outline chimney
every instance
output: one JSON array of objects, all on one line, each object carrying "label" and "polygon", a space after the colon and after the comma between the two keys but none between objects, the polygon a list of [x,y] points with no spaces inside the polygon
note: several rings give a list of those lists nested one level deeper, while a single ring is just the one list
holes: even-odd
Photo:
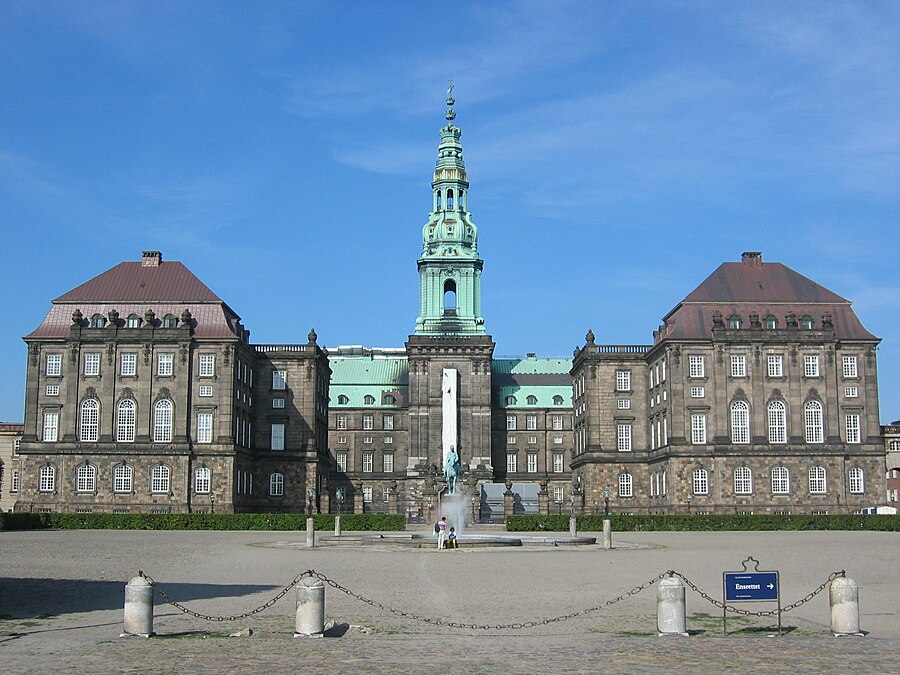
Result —
[{"label": "chimney", "polygon": [[162,255],[160,251],[142,251],[142,267],[158,267],[162,261]]},{"label": "chimney", "polygon": [[762,267],[762,253],[757,251],[748,251],[742,253],[742,263],[749,266],[756,267]]}]

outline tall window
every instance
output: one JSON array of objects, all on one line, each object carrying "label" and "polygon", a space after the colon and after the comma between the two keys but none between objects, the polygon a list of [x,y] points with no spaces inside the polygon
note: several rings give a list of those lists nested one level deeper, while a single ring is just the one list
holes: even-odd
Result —
[{"label": "tall window", "polygon": [[561,486],[554,486],[553,490],[554,496],[554,501],[557,503],[562,503],[564,500],[564,488]]},{"label": "tall window", "polygon": [[46,355],[46,365],[45,367],[47,376],[61,376],[61,371],[62,355],[57,353],[52,353]]},{"label": "tall window", "polygon": [[100,353],[86,353],[84,360],[84,375],[89,376],[97,376],[100,372]]},{"label": "tall window", "polygon": [[53,492],[55,489],[55,469],[53,466],[45,465],[40,468],[39,475],[39,492]]},{"label": "tall window", "polygon": [[564,423],[564,419],[562,415],[554,415],[552,418],[552,430],[563,430]]},{"label": "tall window", "polygon": [[272,390],[284,390],[286,387],[286,371],[281,371],[277,370],[272,372]]},{"label": "tall window", "polygon": [[552,460],[552,467],[554,473],[564,473],[564,455],[560,453],[554,453]]},{"label": "tall window", "polygon": [[151,471],[151,493],[168,493],[170,490],[170,477],[171,473],[168,466],[160,464],[153,467]]},{"label": "tall window", "polygon": [[94,492],[96,480],[96,470],[94,466],[87,464],[82,464],[77,467],[76,472],[76,492]]},{"label": "tall window", "polygon": [[132,376],[136,375],[137,353],[124,353],[120,355],[120,374],[123,376]]},{"label": "tall window", "polygon": [[363,501],[366,503],[373,503],[373,488],[370,486],[363,486]]},{"label": "tall window", "polygon": [[372,414],[363,415],[363,430],[372,430],[374,427],[374,418]]},{"label": "tall window", "polygon": [[161,353],[157,355],[157,374],[160,376],[169,376],[173,375],[174,369],[174,353]]},{"label": "tall window", "polygon": [[80,442],[97,442],[99,435],[99,415],[100,403],[95,399],[86,399],[82,402],[79,435]]},{"label": "tall window", "polygon": [[154,427],[153,441],[157,443],[168,443],[172,441],[173,418],[173,405],[171,400],[165,399],[161,399],[155,404],[154,411]]},{"label": "tall window", "polygon": [[845,417],[846,441],[848,443],[861,443],[860,424],[860,416],[857,414],[847,414]]},{"label": "tall window", "polygon": [[783,377],[783,357],[780,355],[768,355],[767,359],[768,363],[768,377]]},{"label": "tall window", "polygon": [[335,456],[338,471],[343,472],[347,472],[347,464],[348,452],[337,452]]},{"label": "tall window", "polygon": [[628,498],[633,497],[633,476],[629,473],[622,473],[618,479],[618,497]]},{"label": "tall window", "polygon": [[383,430],[394,430],[394,415],[383,415]]},{"label": "tall window", "polygon": [[695,469],[692,473],[692,492],[696,495],[707,495],[709,492],[709,486],[708,471],[705,469],[699,468],[701,469]]},{"label": "tall window", "polygon": [[517,426],[517,418],[513,415],[507,415],[506,420],[506,430],[516,430]]},{"label": "tall window", "polygon": [[373,472],[374,458],[374,452],[362,452],[362,472],[369,473]]},{"label": "tall window", "polygon": [[204,377],[211,377],[215,375],[215,354],[199,354],[199,376]]},{"label": "tall window", "polygon": [[691,440],[692,444],[706,444],[707,440],[707,436],[706,415],[701,413],[691,414]]},{"label": "tall window", "polygon": [[11,476],[11,486],[10,488],[11,492],[16,493],[20,490],[20,470],[13,470]]},{"label": "tall window", "polygon": [[731,407],[731,429],[732,443],[739,444],[746,444],[750,442],[749,404],[744,401],[735,401]]},{"label": "tall window", "polygon": [[127,465],[118,465],[114,468],[113,481],[113,490],[117,493],[129,493],[132,491],[133,483],[133,471],[131,467]]},{"label": "tall window", "polygon": [[58,411],[45,411],[43,418],[42,440],[45,442],[56,442],[58,439],[58,427],[59,415]]},{"label": "tall window", "polygon": [[746,377],[747,373],[746,366],[746,355],[731,355],[731,377]]},{"label": "tall window", "polygon": [[394,470],[394,452],[385,452],[383,455],[383,471],[386,473],[392,473]]},{"label": "tall window", "polygon": [[809,490],[810,494],[822,494],[826,493],[826,472],[824,467],[816,466],[809,469]]},{"label": "tall window", "polygon": [[849,469],[848,475],[849,489],[851,494],[860,494],[864,493],[864,478],[863,469],[856,467]]},{"label": "tall window", "polygon": [[274,423],[271,425],[270,442],[270,446],[271,450],[284,450],[285,444],[285,423]]},{"label": "tall window", "polygon": [[817,401],[809,401],[805,406],[804,410],[805,432],[805,441],[808,443],[824,443],[823,412],[822,404]]},{"label": "tall window", "polygon": [[843,377],[848,378],[854,378],[858,377],[858,362],[856,356],[842,356]]},{"label": "tall window", "polygon": [[704,356],[700,355],[689,355],[689,376],[697,378],[705,376],[705,363]]},{"label": "tall window", "polygon": [[632,450],[632,424],[617,424],[617,450],[620,452],[627,452]]},{"label": "tall window", "polygon": [[347,415],[338,415],[337,418],[337,427],[339,430],[343,430],[347,429]]},{"label": "tall window", "polygon": [[269,476],[269,496],[284,496],[284,478],[283,474],[275,472]]},{"label": "tall window", "polygon": [[134,442],[135,438],[136,414],[136,404],[134,400],[129,399],[125,399],[119,402],[117,409],[117,425],[116,438],[117,442]]},{"label": "tall window", "polygon": [[538,455],[535,453],[527,453],[527,473],[537,473],[538,469]]},{"label": "tall window", "polygon": [[526,430],[537,430],[537,417],[534,415],[526,415]]},{"label": "tall window", "polygon": [[735,494],[752,494],[752,473],[750,467],[739,467],[734,470],[734,490]]},{"label": "tall window", "polygon": [[507,454],[507,473],[517,473],[517,454],[511,454]]},{"label": "tall window", "polygon": [[789,471],[787,467],[777,466],[772,468],[771,474],[772,490],[772,494],[788,494],[790,490]]},{"label": "tall window", "polygon": [[207,494],[210,492],[211,484],[211,470],[206,467],[200,467],[195,472],[195,480],[194,489],[196,494]]},{"label": "tall window", "polygon": [[197,442],[200,443],[207,444],[212,442],[212,431],[213,417],[212,413],[198,413],[197,418]]},{"label": "tall window", "polygon": [[631,391],[631,371],[619,370],[616,373],[616,389],[619,391]]},{"label": "tall window", "polygon": [[804,375],[807,377],[819,377],[819,357],[816,355],[804,355]]},{"label": "tall window", "polygon": [[769,442],[775,444],[782,444],[787,442],[786,423],[786,407],[783,401],[772,401],[768,407],[768,432]]}]

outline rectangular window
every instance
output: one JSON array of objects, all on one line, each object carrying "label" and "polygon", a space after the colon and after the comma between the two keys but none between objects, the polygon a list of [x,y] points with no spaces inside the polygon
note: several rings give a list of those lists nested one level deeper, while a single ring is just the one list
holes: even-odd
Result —
[{"label": "rectangular window", "polygon": [[199,388],[199,396],[204,397],[211,397],[213,394],[212,385],[201,385]]},{"label": "rectangular window", "polygon": [[58,411],[48,411],[44,413],[42,439],[45,442],[56,442],[58,439],[58,427],[59,415]]},{"label": "rectangular window", "polygon": [[372,414],[363,415],[363,430],[372,430],[374,426],[374,418]]},{"label": "rectangular window", "polygon": [[372,503],[373,499],[373,490],[371,486],[363,486],[363,501],[366,503]]},{"label": "rectangular window", "polygon": [[857,414],[847,414],[845,417],[846,439],[846,443],[861,443],[860,424],[860,416]]},{"label": "rectangular window", "polygon": [[538,469],[538,455],[535,453],[527,453],[527,473],[537,473]]},{"label": "rectangular window", "polygon": [[392,473],[394,470],[394,454],[385,452],[383,456],[383,471],[386,473]]},{"label": "rectangular window", "polygon": [[843,377],[848,378],[854,378],[858,377],[858,362],[856,356],[843,356],[842,359],[843,373]]},{"label": "rectangular window", "polygon": [[343,430],[347,429],[347,416],[339,415],[337,418],[337,427],[339,430]]},{"label": "rectangular window", "polygon": [[211,377],[215,375],[215,354],[199,354],[199,376],[204,377]]},{"label": "rectangular window", "polygon": [[767,359],[768,365],[768,377],[783,377],[783,359],[781,355],[768,355]]},{"label": "rectangular window", "polygon": [[157,376],[172,376],[174,371],[174,353],[159,353],[157,359]]},{"label": "rectangular window", "polygon": [[819,357],[816,355],[804,355],[804,375],[807,377],[819,377]]},{"label": "rectangular window", "polygon": [[382,494],[382,501],[384,502],[388,502],[390,497],[390,488],[388,487],[383,487]]},{"label": "rectangular window", "polygon": [[526,415],[526,430],[537,430],[537,417],[534,415]]},{"label": "rectangular window", "polygon": [[563,426],[564,422],[563,416],[559,415],[552,416],[552,430],[563,430]]},{"label": "rectangular window", "polygon": [[271,450],[284,450],[285,436],[285,425],[282,423],[276,423],[271,425]]},{"label": "rectangular window", "polygon": [[631,371],[619,370],[616,373],[616,387],[617,391],[631,391]]},{"label": "rectangular window", "polygon": [[60,391],[59,385],[52,385],[48,384],[46,387],[46,396],[58,396]]},{"label": "rectangular window", "polygon": [[336,455],[336,459],[337,467],[340,472],[347,472],[347,464],[348,452],[337,452]]},{"label": "rectangular window", "polygon": [[394,415],[383,415],[383,430],[394,430]]},{"label": "rectangular window", "polygon": [[276,409],[281,409],[285,408],[285,399],[281,398],[273,398],[272,401],[272,407]]},{"label": "rectangular window", "polygon": [[200,494],[209,494],[211,487],[211,473],[210,469],[204,467],[195,471],[195,493]]},{"label": "rectangular window", "polygon": [[517,418],[511,414],[506,417],[506,430],[516,430],[517,426]]},{"label": "rectangular window", "polygon": [[366,444],[372,444],[373,438],[372,436],[364,436],[363,439],[363,443]]},{"label": "rectangular window", "polygon": [[708,472],[704,469],[698,469],[693,472],[692,479],[692,485],[693,493],[697,495],[707,495],[709,492]]},{"label": "rectangular window", "polygon": [[667,374],[666,373],[667,369],[665,360],[664,359],[661,363],[662,371],[662,381],[665,382],[667,378]]},{"label": "rectangular window", "polygon": [[731,377],[746,377],[747,372],[746,369],[746,355],[731,355]]},{"label": "rectangular window", "polygon": [[561,436],[554,436],[553,439],[553,443],[556,444],[562,444],[563,442],[563,437]]},{"label": "rectangular window", "polygon": [[124,376],[134,376],[136,373],[137,353],[123,353],[120,357],[120,374]]},{"label": "rectangular window", "polygon": [[517,454],[507,454],[507,473],[517,473]]},{"label": "rectangular window", "polygon": [[564,503],[564,488],[561,486],[554,486],[553,490],[554,500],[557,503]]},{"label": "rectangular window", "polygon": [[46,376],[61,376],[61,371],[62,355],[58,353],[52,353],[46,355]]},{"label": "rectangular window", "polygon": [[553,454],[552,465],[554,473],[564,473],[564,455],[559,453]]},{"label": "rectangular window", "polygon": [[689,355],[689,377],[695,378],[704,377],[705,375],[705,363],[704,356],[700,355]]},{"label": "rectangular window", "polygon": [[199,413],[197,416],[197,443],[212,443],[212,431],[213,415],[210,413]]},{"label": "rectangular window", "polygon": [[527,438],[527,442],[529,445],[533,445],[537,443],[537,437],[535,436],[528,436]]},{"label": "rectangular window", "polygon": [[516,437],[514,436],[507,436],[507,444],[510,445],[515,445],[516,443]]},{"label": "rectangular window", "polygon": [[701,386],[695,386],[690,388],[690,396],[693,398],[701,398],[705,397],[705,388]]},{"label": "rectangular window", "polygon": [[706,444],[707,440],[707,428],[706,423],[707,419],[705,414],[691,414],[691,434],[692,444]]},{"label": "rectangular window", "polygon": [[100,374],[100,353],[86,353],[84,359],[84,375],[89,376],[96,376]]},{"label": "rectangular window", "polygon": [[20,474],[19,470],[13,470],[11,478],[11,492],[16,493],[19,491],[20,485]]},{"label": "rectangular window", "polygon": [[617,408],[620,410],[626,410],[631,408],[631,401],[628,399],[618,399],[617,404]]},{"label": "rectangular window", "polygon": [[39,492],[52,492],[55,488],[55,468],[51,466],[42,466],[39,472]]},{"label": "rectangular window", "polygon": [[281,371],[277,370],[272,372],[272,390],[284,390],[286,387],[286,371]]},{"label": "rectangular window", "polygon": [[854,386],[849,386],[845,388],[844,394],[846,398],[854,398],[858,397],[858,387]]},{"label": "rectangular window", "polygon": [[632,450],[632,428],[631,424],[617,424],[617,450],[620,452],[627,452]]},{"label": "rectangular window", "polygon": [[384,444],[393,444],[393,437],[391,436],[384,436],[383,440]]},{"label": "rectangular window", "polygon": [[[860,494],[864,493],[864,479],[863,470],[859,468],[851,468],[849,471],[849,489],[851,494]],[[16,478],[14,472],[14,482]]]},{"label": "rectangular window", "polygon": [[346,436],[338,436],[337,439],[337,443],[340,444],[346,444],[347,440]]},{"label": "rectangular window", "polygon": [[369,473],[373,472],[374,458],[374,452],[364,452],[362,455],[362,472]]}]

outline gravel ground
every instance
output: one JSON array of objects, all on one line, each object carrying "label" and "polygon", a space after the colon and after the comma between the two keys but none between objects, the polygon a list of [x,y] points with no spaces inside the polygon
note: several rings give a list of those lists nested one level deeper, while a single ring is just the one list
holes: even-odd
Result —
[{"label": "gravel ground", "polygon": [[[442,668],[459,672],[592,672],[602,669],[635,672],[898,672],[894,655],[900,646],[896,576],[900,540],[895,533],[860,532],[626,533],[614,535],[621,547],[607,552],[596,546],[565,547],[473,548],[442,552],[381,545],[304,547],[305,533],[247,532],[38,531],[0,533],[0,669],[4,672],[239,672],[265,664],[306,671],[422,672]],[[721,571],[738,569],[749,554],[760,560],[760,569],[780,570],[783,605],[799,600],[826,580],[830,572],[845,569],[860,585],[861,625],[867,638],[831,638],[827,590],[783,617],[787,635],[774,639],[775,618],[728,616],[729,637],[722,637],[721,611],[689,589],[687,596],[689,638],[656,638],[655,586],[585,616],[525,629],[478,630],[440,627],[388,613],[328,587],[326,616],[337,623],[334,636],[319,640],[293,639],[294,593],[253,617],[233,622],[209,622],[185,615],[157,597],[154,639],[118,638],[122,625],[123,583],[143,569],[177,600],[202,613],[228,616],[248,611],[270,599],[301,571],[313,568],[352,591],[405,612],[447,621],[496,625],[555,617],[600,605],[670,569],[678,570],[715,598],[721,598]],[[253,637],[228,638],[228,633],[253,628]],[[746,609],[772,609],[775,605],[747,603]]]}]

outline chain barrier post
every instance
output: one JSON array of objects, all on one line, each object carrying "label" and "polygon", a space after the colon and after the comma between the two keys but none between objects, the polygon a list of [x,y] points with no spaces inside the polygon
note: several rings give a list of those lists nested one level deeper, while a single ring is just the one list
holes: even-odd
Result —
[{"label": "chain barrier post", "polygon": [[138,636],[148,638],[154,635],[153,626],[153,601],[154,589],[149,581],[142,575],[132,578],[125,586],[124,619],[124,631],[120,637],[131,636]]},{"label": "chain barrier post", "polygon": [[315,547],[315,535],[314,518],[306,518],[306,547],[311,548]]},{"label": "chain barrier post", "polygon": [[572,538],[577,536],[577,521],[576,516],[572,515],[569,520],[569,534]]},{"label": "chain barrier post", "polygon": [[612,540],[611,519],[603,519],[603,548],[607,550],[612,549]]},{"label": "chain barrier post", "polygon": [[672,635],[687,636],[686,622],[685,586],[680,577],[672,575],[659,581],[657,589],[657,618],[658,636]]},{"label": "chain barrier post", "polygon": [[320,579],[312,577],[304,577],[297,585],[297,599],[294,637],[322,637],[324,632],[325,612],[325,585]]},{"label": "chain barrier post", "polygon": [[334,519],[334,534],[336,537],[340,537],[342,533],[341,526],[341,515],[336,515]]},{"label": "chain barrier post", "polygon": [[829,595],[832,633],[837,637],[844,636],[863,636],[859,626],[858,584],[853,579],[846,577],[837,577],[830,583]]}]

